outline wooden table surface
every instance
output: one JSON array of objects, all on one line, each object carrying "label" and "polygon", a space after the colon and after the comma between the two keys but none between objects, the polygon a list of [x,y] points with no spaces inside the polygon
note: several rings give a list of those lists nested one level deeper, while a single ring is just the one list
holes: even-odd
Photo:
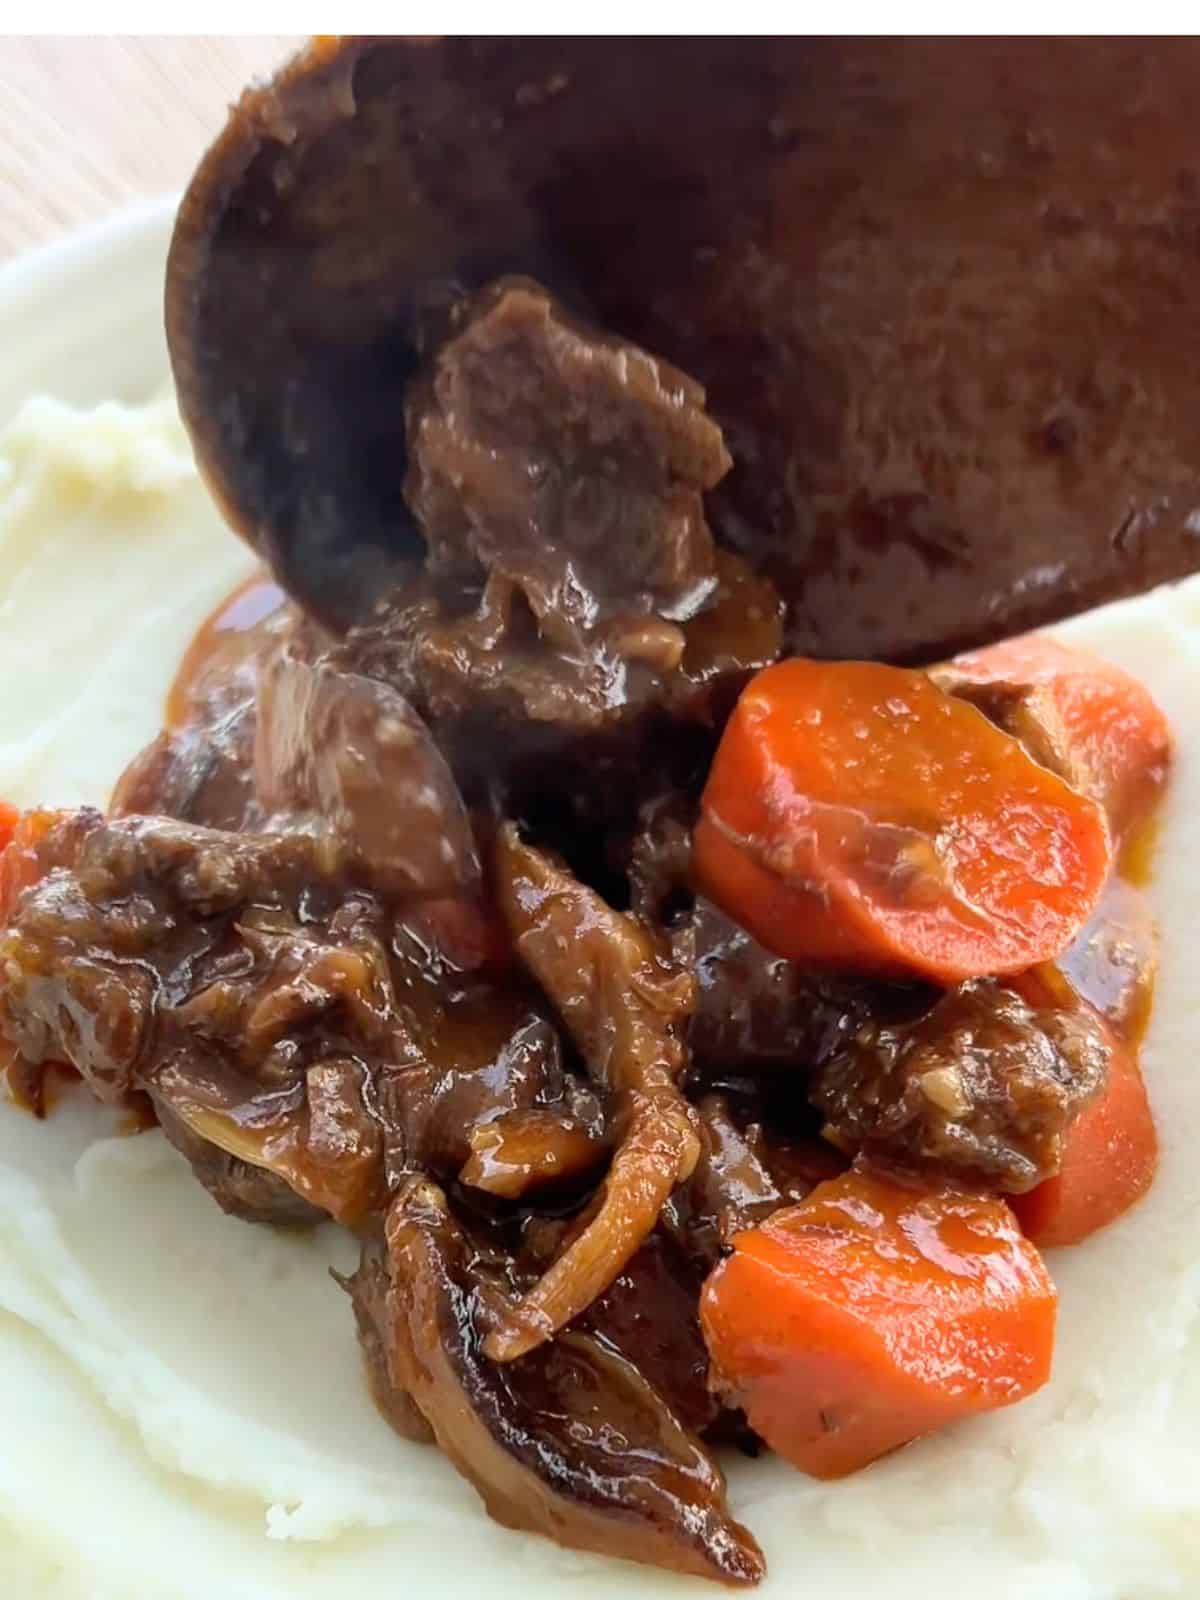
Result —
[{"label": "wooden table surface", "polygon": [[301,41],[295,36],[225,37],[171,38],[113,37],[82,38],[0,37],[0,261],[109,214],[132,201],[183,187],[204,149],[222,127],[227,107],[251,78],[270,72]]}]

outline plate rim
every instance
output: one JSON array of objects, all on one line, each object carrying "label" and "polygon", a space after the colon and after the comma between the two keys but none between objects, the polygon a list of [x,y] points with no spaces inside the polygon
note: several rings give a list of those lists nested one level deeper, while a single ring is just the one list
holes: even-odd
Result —
[{"label": "plate rim", "polygon": [[129,203],[99,218],[18,253],[0,264],[0,300],[11,302],[45,292],[50,280],[62,281],[119,244],[138,244],[155,234],[176,211],[182,197],[182,191],[172,191]]}]

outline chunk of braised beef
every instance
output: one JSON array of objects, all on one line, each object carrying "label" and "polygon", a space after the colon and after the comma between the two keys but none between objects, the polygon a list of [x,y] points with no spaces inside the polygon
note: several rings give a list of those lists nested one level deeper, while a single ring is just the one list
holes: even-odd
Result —
[{"label": "chunk of braised beef", "polygon": [[773,1177],[768,1163],[765,1134],[761,1121],[741,1122],[732,1114],[727,1097],[709,1093],[697,1105],[702,1147],[693,1173],[666,1203],[663,1223],[705,1272],[714,1266],[735,1232],[756,1224],[786,1203],[785,1194]]},{"label": "chunk of braised beef", "polygon": [[730,550],[718,549],[716,556],[717,586],[710,601],[683,625],[684,651],[667,699],[676,715],[698,718],[722,726],[750,675],[777,660],[783,649],[785,607],[773,581]]},{"label": "chunk of braised beef", "polygon": [[155,1117],[166,1138],[187,1160],[195,1177],[226,1213],[246,1221],[277,1226],[311,1226],[323,1220],[327,1213],[302,1198],[291,1185],[274,1172],[236,1157],[200,1136],[160,1098],[155,1105]]},{"label": "chunk of braised beef", "polygon": [[[456,310],[452,332],[410,393],[406,422],[411,463],[405,493],[428,543],[430,568],[438,575],[469,579],[473,572],[493,573],[520,589],[543,631],[562,646],[610,625],[615,654],[638,654],[637,642],[622,631],[643,617],[682,618],[694,613],[714,587],[714,553],[701,498],[731,467],[718,427],[705,415],[703,388],[679,371],[625,342],[586,326],[529,279],[503,279]],[[654,650],[682,650],[682,640],[656,629]]]},{"label": "chunk of braised beef", "polygon": [[[220,1154],[276,1174],[306,1201],[352,1221],[377,1197],[383,1146],[365,1060],[388,1046],[391,1022],[391,978],[379,906],[330,871],[324,851],[306,834],[231,834],[160,818],[102,819],[95,813],[59,822],[40,845],[42,872],[19,898],[0,944],[5,981],[0,997],[0,1025],[27,1061],[65,1059],[78,1069],[99,1097],[120,1102],[139,1090],[194,1136],[187,1149],[210,1174],[225,1167]],[[223,1182],[222,1195],[237,1207],[237,1182]]]},{"label": "chunk of braised beef", "polygon": [[176,730],[164,729],[126,768],[113,794],[110,815],[160,815],[222,829],[239,830],[258,821],[253,771],[255,720],[252,700],[234,709],[216,725],[189,723]]},{"label": "chunk of braised beef", "polygon": [[409,466],[406,493],[426,541],[428,560],[346,637],[338,660],[403,692],[433,727],[456,768],[503,779],[521,759],[569,749],[576,739],[618,730],[661,713],[719,724],[749,674],[779,657],[784,609],[774,586],[733,553],[713,550],[702,498],[730,467],[719,430],[704,412],[704,390],[670,365],[580,322],[536,283],[504,279],[453,311],[451,332],[410,390],[407,411]]},{"label": "chunk of braised beef", "polygon": [[992,980],[973,980],[947,993],[922,1018],[897,1024],[870,1018],[816,1071],[810,1094],[835,1136],[847,1146],[901,1163],[940,1169],[1018,1194],[1058,1172],[1065,1134],[1076,1114],[1103,1087],[1111,1044],[1103,1022],[1087,1005],[1033,1006],[1013,990]]},{"label": "chunk of braised beef", "polygon": [[323,632],[286,605],[277,605],[251,627],[215,631],[193,674],[186,664],[172,698],[170,726],[126,769],[113,797],[113,815],[164,815],[231,831],[298,830],[325,841],[327,852],[351,878],[391,897],[452,895],[479,881],[479,862],[467,813],[446,759],[397,685],[352,671]]},{"label": "chunk of braised beef", "polygon": [[[521,732],[524,745],[536,740],[540,731],[551,728],[575,734],[592,732],[628,721],[632,715],[661,698],[664,667],[653,651],[650,623],[642,623],[642,654],[619,656],[604,633],[563,644],[542,634],[519,589],[508,579],[492,574],[480,588],[452,598],[420,576],[393,597],[374,619],[350,632],[341,656],[372,675],[402,686],[441,735],[453,737],[460,721],[484,712]],[[681,631],[673,624],[659,624],[668,641],[667,668],[675,665],[681,653],[674,636]]]},{"label": "chunk of braised beef", "polygon": [[777,659],[782,634],[778,599],[767,580],[751,580],[736,556],[717,553],[718,585],[705,609],[679,626],[685,644],[679,660],[665,666],[647,656],[618,656],[602,633],[565,647],[543,634],[515,586],[492,575],[480,589],[450,597],[421,574],[379,607],[374,618],[351,631],[332,656],[342,666],[398,687],[428,723],[462,784],[484,782],[507,792],[544,784],[568,799],[594,791],[610,772],[624,786],[643,777],[669,747],[688,748],[698,730],[709,730],[705,765],[711,756],[711,730],[720,728],[737,694],[753,672]]},{"label": "chunk of braised beef", "polygon": [[246,1164],[275,1176],[309,1204],[344,1223],[356,1225],[385,1198],[381,1129],[375,1111],[371,1071],[363,1059],[331,1053],[266,1077],[251,1078],[230,1068],[229,1058],[192,1047],[156,1063],[149,1091],[160,1118],[168,1111],[199,1137]]},{"label": "chunk of braised beef", "polygon": [[431,983],[419,969],[406,964],[397,991],[394,1025],[387,1060],[380,1065],[376,1087],[380,1117],[384,1127],[386,1176],[390,1187],[406,1174],[426,1171],[447,1182],[476,1160],[488,1143],[487,1128],[501,1133],[513,1118],[534,1113],[561,1119],[594,1149],[604,1138],[605,1114],[602,1100],[564,1067],[559,1035],[534,996],[519,985],[504,986],[485,980]]},{"label": "chunk of braised beef", "polygon": [[468,815],[450,769],[423,721],[394,686],[336,666],[327,656],[312,662],[283,649],[265,666],[258,685],[255,779],[259,804],[274,826],[301,827],[328,841],[358,880],[390,896],[431,897],[451,895],[479,881],[479,863]]},{"label": "chunk of braised beef", "polygon": [[387,1289],[370,1326],[381,1333],[390,1385],[414,1399],[444,1453],[476,1488],[492,1517],[506,1526],[537,1533],[566,1545],[730,1583],[754,1583],[765,1569],[757,1544],[727,1511],[722,1473],[696,1437],[686,1429],[651,1382],[609,1340],[575,1329],[515,1360],[498,1365],[482,1354],[486,1336],[519,1286],[506,1277],[505,1264],[465,1237],[435,1185],[413,1178],[397,1194],[385,1219]]},{"label": "chunk of braised beef", "polygon": [[278,1207],[275,1188],[262,1202],[243,1169],[273,1174],[304,1202],[355,1223],[407,1172],[428,1172],[450,1182],[482,1149],[480,1129],[535,1110],[558,1119],[595,1165],[608,1141],[607,1097],[564,1067],[559,1036],[533,988],[514,970],[495,918],[471,898],[427,900],[399,913],[351,883],[329,840],[302,833],[230,834],[151,817],[104,820],[94,813],[57,822],[39,847],[41,858],[0,945],[7,981],[0,999],[0,1024],[27,1061],[70,1060],[102,1097],[117,1101],[144,1090],[204,1181],[227,1206],[250,1216]]},{"label": "chunk of braised beef", "polygon": [[[701,1153],[691,1177],[672,1194],[664,1209],[663,1224],[703,1274],[713,1269],[737,1232],[759,1225],[777,1209],[803,1201],[816,1184],[846,1168],[846,1158],[818,1138],[784,1135],[766,1116],[769,1102],[758,1085],[747,1085],[741,1094],[707,1092],[696,1104],[701,1136]],[[801,1079],[793,1092],[803,1096],[808,1082]]]},{"label": "chunk of braised beef", "polygon": [[753,1071],[778,1066],[809,1070],[820,1065],[847,1040],[870,1015],[878,990],[867,983],[815,975],[771,952],[707,900],[699,898],[691,924],[698,1000],[688,1029],[694,1064],[698,1074],[744,1069]]},{"label": "chunk of braised beef", "polygon": [[629,885],[631,911],[649,921],[673,925],[692,906],[691,881],[692,834],[697,812],[696,800],[672,787],[650,796],[639,808],[636,829],[624,855]]},{"label": "chunk of braised beef", "polygon": [[654,1231],[605,1291],[592,1304],[575,1326],[610,1343],[656,1388],[685,1427],[700,1433],[715,1421],[720,1408],[707,1383],[708,1355],[698,1321],[698,1302],[704,1274],[678,1242],[661,1227]]},{"label": "chunk of braised beef", "polygon": [[5,1035],[29,1064],[65,1059],[81,1073],[98,1098],[115,1104],[125,1100],[135,1085],[135,1075],[149,1043],[159,1001],[159,960],[195,962],[211,950],[210,930],[182,927],[172,914],[168,896],[129,867],[141,821],[108,826],[95,810],[63,814],[28,855],[27,886],[10,911],[11,922],[0,941],[0,963],[5,979],[0,991],[0,1023]]}]

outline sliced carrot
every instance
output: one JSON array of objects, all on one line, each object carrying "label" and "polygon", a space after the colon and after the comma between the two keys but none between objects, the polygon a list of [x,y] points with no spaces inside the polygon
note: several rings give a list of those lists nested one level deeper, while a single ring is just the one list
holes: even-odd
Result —
[{"label": "sliced carrot", "polygon": [[6,848],[11,839],[21,815],[20,810],[6,802],[0,801],[0,851]]},{"label": "sliced carrot", "polygon": [[[1056,963],[1043,964],[1011,978],[1008,983],[1033,1006],[1082,1007],[1099,1019],[1107,1035],[1108,1071],[1103,1089],[1076,1117],[1067,1130],[1058,1174],[1010,1201],[1026,1234],[1041,1248],[1077,1244],[1124,1214],[1151,1186],[1157,1167],[1158,1145],[1156,1129],[1138,1060],[1138,1045],[1149,1016],[1155,971],[1156,943],[1148,906],[1141,893],[1117,877],[1110,881],[1090,930]],[[1086,935],[1087,949],[1079,947]]]},{"label": "sliced carrot", "polygon": [[949,1190],[923,1191],[856,1169],[815,1189],[806,1201],[733,1238],[733,1253],[712,1272],[701,1295],[701,1321],[712,1363],[711,1381],[729,1404],[743,1407],[751,1424],[771,1447],[806,1472],[825,1478],[845,1475],[912,1439],[963,1417],[1015,1402],[1037,1390],[1049,1378],[1057,1297],[1043,1262],[1002,1200]]},{"label": "sliced carrot", "polygon": [[66,812],[48,809],[34,809],[21,813],[17,813],[0,856],[0,924],[7,922],[21,893],[42,876],[43,868],[38,856],[38,847],[54,825],[66,816]]},{"label": "sliced carrot", "polygon": [[1114,837],[1122,840],[1149,815],[1164,784],[1170,764],[1173,737],[1166,717],[1145,687],[1121,669],[1087,651],[1066,645],[1044,634],[1029,634],[958,657],[930,671],[941,687],[970,700],[1025,744],[1033,756],[1104,806]]},{"label": "sliced carrot", "polygon": [[1148,1190],[1156,1172],[1158,1149],[1156,1130],[1135,1048],[1113,1033],[1107,1083],[1101,1093],[1080,1112],[1067,1133],[1060,1173],[1010,1202],[1027,1237],[1042,1248],[1077,1244],[1122,1215]]},{"label": "sliced carrot", "polygon": [[1038,763],[972,706],[939,690],[926,674],[870,663],[792,659],[760,672],[743,694],[727,727],[707,782],[695,836],[694,869],[700,888],[767,946],[792,960],[886,976],[920,976],[947,983],[1016,971],[1060,954],[1097,904],[1112,859],[1109,833],[1101,809]]}]

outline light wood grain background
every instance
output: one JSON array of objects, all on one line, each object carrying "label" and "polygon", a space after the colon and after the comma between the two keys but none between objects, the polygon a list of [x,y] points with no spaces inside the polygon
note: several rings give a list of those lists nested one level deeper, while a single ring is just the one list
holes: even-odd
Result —
[{"label": "light wood grain background", "polygon": [[251,78],[269,73],[301,42],[293,36],[148,38],[112,36],[80,39],[0,38],[0,261],[110,213],[128,202],[183,187],[204,149],[222,127],[227,107]]}]

